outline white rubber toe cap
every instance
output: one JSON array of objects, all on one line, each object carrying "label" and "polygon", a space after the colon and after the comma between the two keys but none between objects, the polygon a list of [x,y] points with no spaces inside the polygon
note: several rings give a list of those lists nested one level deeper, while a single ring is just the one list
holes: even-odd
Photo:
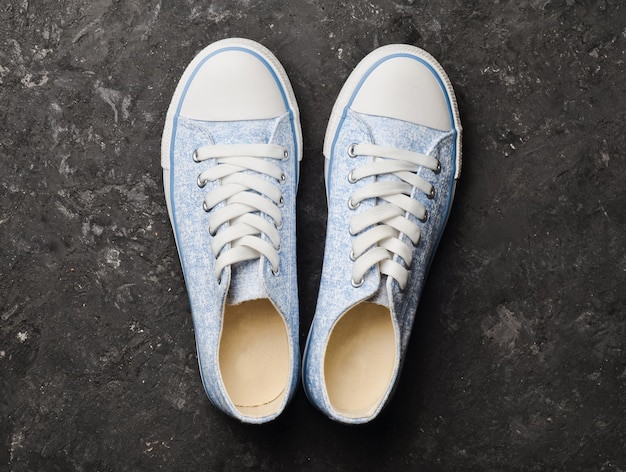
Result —
[{"label": "white rubber toe cap", "polygon": [[205,60],[192,78],[181,105],[180,115],[192,119],[207,121],[232,121],[262,119],[267,119],[279,116],[287,112],[284,100],[275,78],[267,65],[251,52],[238,49],[222,49]]},{"label": "white rubber toe cap", "polygon": [[454,125],[451,121],[449,109],[441,84],[433,73],[431,69],[421,62],[408,57],[391,57],[375,67],[365,79],[357,93],[351,106],[353,110],[361,113],[395,118],[444,131],[450,131]]}]

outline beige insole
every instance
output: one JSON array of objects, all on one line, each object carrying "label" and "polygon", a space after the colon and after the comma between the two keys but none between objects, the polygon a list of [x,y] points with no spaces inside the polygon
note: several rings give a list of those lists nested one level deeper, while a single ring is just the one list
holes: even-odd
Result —
[{"label": "beige insole", "polygon": [[336,323],[330,335],[325,354],[324,365],[325,382],[330,403],[335,411],[347,417],[363,417],[372,414],[383,398],[389,386],[396,363],[396,339],[390,312],[386,307],[369,302],[362,302],[345,313]]},{"label": "beige insole", "polygon": [[227,305],[225,311],[219,350],[219,362],[222,378],[227,392],[232,402],[241,413],[247,416],[260,417],[275,413],[281,406],[287,387],[290,371],[290,356],[286,323],[268,298],[248,301],[237,305]]}]

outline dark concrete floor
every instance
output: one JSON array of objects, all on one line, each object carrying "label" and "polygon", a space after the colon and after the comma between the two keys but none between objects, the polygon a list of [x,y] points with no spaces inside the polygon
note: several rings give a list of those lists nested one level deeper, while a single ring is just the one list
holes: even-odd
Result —
[{"label": "dark concrete floor", "polygon": [[[374,0],[370,2],[247,0],[7,0],[0,7],[0,471],[235,471],[239,470],[602,471],[626,471],[626,252],[624,246],[626,227],[626,5],[620,0]],[[456,88],[464,127],[464,167],[455,205],[426,286],[398,392],[383,416],[367,426],[348,427],[330,422],[309,405],[301,389],[283,416],[272,424],[254,427],[240,424],[218,413],[205,398],[198,371],[189,305],[162,192],[159,147],[165,111],[180,75],[195,53],[214,40],[238,35],[261,41],[279,57],[291,77],[301,110],[305,144],[298,212],[302,342],[313,317],[322,261],[326,211],[323,186],[321,144],[333,101],[350,71],[369,50],[388,43],[407,42],[427,49],[443,64]]]}]

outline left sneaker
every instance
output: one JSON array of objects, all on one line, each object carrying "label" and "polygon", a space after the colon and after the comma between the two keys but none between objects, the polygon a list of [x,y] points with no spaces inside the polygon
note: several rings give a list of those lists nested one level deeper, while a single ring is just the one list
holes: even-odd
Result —
[{"label": "left sneaker", "polygon": [[324,144],[326,188],[328,203],[328,220],[324,261],[316,312],[308,338],[303,364],[303,384],[309,399],[330,418],[344,423],[365,423],[375,418],[387,402],[397,381],[425,278],[448,217],[461,165],[461,126],[455,97],[450,81],[437,61],[422,49],[406,45],[390,45],[375,50],[357,66],[342,89],[331,114]]},{"label": "left sneaker", "polygon": [[282,412],[296,388],[299,369],[299,337],[295,226],[295,202],[302,143],[297,103],[285,71],[271,52],[257,42],[234,38],[216,42],[201,51],[186,69],[176,89],[167,114],[162,142],[162,161],[165,196],[191,304],[201,376],[208,398],[226,414],[248,423],[263,423],[274,419]]}]

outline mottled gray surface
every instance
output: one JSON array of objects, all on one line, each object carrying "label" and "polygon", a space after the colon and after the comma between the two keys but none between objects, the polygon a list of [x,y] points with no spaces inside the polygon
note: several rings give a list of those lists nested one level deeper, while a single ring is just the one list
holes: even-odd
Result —
[{"label": "mottled gray surface", "polygon": [[[6,0],[0,6],[0,470],[15,471],[365,470],[626,471],[626,250],[626,150],[626,6],[619,0],[464,0],[343,2],[332,0],[288,1],[108,0]],[[360,59],[378,45],[404,41],[427,49],[444,65],[457,91],[464,128],[464,168],[452,214],[427,284],[398,393],[380,419],[370,425],[351,428],[332,423],[309,406],[301,389],[283,417],[266,427],[242,426],[209,406],[199,379],[189,306],[161,189],[159,145],[165,112],[178,78],[193,55],[210,42],[228,36],[245,36],[262,42],[277,55],[290,75],[301,108],[305,145],[298,214],[302,341],[311,322],[322,261],[325,220],[321,147],[327,119],[342,82]]]}]

